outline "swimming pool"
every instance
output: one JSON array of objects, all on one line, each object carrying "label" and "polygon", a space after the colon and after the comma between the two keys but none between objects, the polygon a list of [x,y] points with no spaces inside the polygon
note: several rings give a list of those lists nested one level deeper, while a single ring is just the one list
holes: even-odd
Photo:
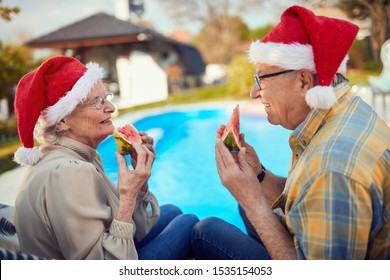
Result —
[{"label": "swimming pool", "polygon": [[[177,205],[186,213],[196,214],[200,219],[210,216],[216,216],[229,222],[244,230],[244,226],[238,213],[236,202],[227,189],[222,186],[219,179],[215,163],[215,133],[220,124],[227,123],[233,108],[228,107],[224,109],[220,108],[212,109],[189,109],[178,111],[171,111],[145,117],[133,123],[139,131],[145,131],[155,139],[156,158],[153,165],[152,174],[149,180],[150,189],[157,197],[160,205],[169,203]],[[242,113],[240,117],[241,131],[245,133],[246,141],[255,148],[265,166],[274,173],[278,175],[286,176],[291,155],[291,151],[288,145],[288,138],[291,132],[279,126],[270,125],[266,118]],[[113,137],[109,137],[99,145],[98,150],[102,157],[108,175],[116,184],[117,180],[117,166],[114,154],[116,149]]]}]

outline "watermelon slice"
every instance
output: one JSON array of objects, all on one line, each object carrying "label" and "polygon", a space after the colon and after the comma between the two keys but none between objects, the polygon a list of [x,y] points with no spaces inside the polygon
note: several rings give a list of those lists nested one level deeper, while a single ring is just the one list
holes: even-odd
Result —
[{"label": "watermelon slice", "polygon": [[222,138],[223,141],[230,151],[237,151],[241,149],[241,144],[239,140],[240,128],[239,109],[239,105],[237,105],[234,109],[232,113],[229,121],[223,133]]},{"label": "watermelon slice", "polygon": [[129,154],[132,151],[134,142],[135,143],[140,144],[142,143],[141,135],[140,137],[138,130],[131,124],[126,124],[125,126],[121,127],[116,130],[113,131],[114,139],[119,153],[123,155]]}]

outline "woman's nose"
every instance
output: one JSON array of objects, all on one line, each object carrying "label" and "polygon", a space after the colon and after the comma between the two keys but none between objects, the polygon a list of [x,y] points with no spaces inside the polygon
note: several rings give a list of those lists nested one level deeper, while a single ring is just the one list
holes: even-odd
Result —
[{"label": "woman's nose", "polygon": [[115,110],[115,105],[113,104],[114,103],[108,100],[106,100],[106,102],[104,104],[104,111],[107,112],[113,113]]}]

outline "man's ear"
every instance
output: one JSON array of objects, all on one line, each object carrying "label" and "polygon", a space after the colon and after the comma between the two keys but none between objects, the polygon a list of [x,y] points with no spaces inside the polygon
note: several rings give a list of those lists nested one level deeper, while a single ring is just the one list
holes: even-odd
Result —
[{"label": "man's ear", "polygon": [[314,83],[315,83],[314,79],[314,75],[308,70],[301,70],[299,73],[300,84],[302,91],[303,94],[307,94],[306,93],[310,88],[314,87]]}]

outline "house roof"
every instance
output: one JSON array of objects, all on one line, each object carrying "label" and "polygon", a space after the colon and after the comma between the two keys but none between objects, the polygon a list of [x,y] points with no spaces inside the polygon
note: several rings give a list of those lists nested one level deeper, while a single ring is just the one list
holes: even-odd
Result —
[{"label": "house roof", "polygon": [[199,75],[200,75],[204,72],[205,68],[205,64],[204,63],[201,55],[196,48],[193,47],[188,45],[177,43],[174,47],[181,57],[182,56],[184,62],[190,74]]},{"label": "house roof", "polygon": [[137,38],[138,34],[143,34],[160,38],[164,37],[163,35],[153,30],[125,21],[116,18],[116,17],[100,12],[81,20],[52,32],[34,39],[27,42],[28,46],[36,48],[64,48],[94,45],[101,44],[105,44],[108,42],[116,43],[134,41],[142,41],[142,38]]},{"label": "house roof", "polygon": [[134,43],[147,40],[152,41],[163,41],[172,45],[182,58],[191,74],[198,75],[202,74],[205,68],[204,62],[198,50],[192,46],[180,42],[167,37],[159,33],[152,29],[137,25],[127,21],[120,20],[113,16],[100,12],[47,34],[26,42],[28,46],[34,48],[55,48],[59,49],[98,46],[125,43]]}]

